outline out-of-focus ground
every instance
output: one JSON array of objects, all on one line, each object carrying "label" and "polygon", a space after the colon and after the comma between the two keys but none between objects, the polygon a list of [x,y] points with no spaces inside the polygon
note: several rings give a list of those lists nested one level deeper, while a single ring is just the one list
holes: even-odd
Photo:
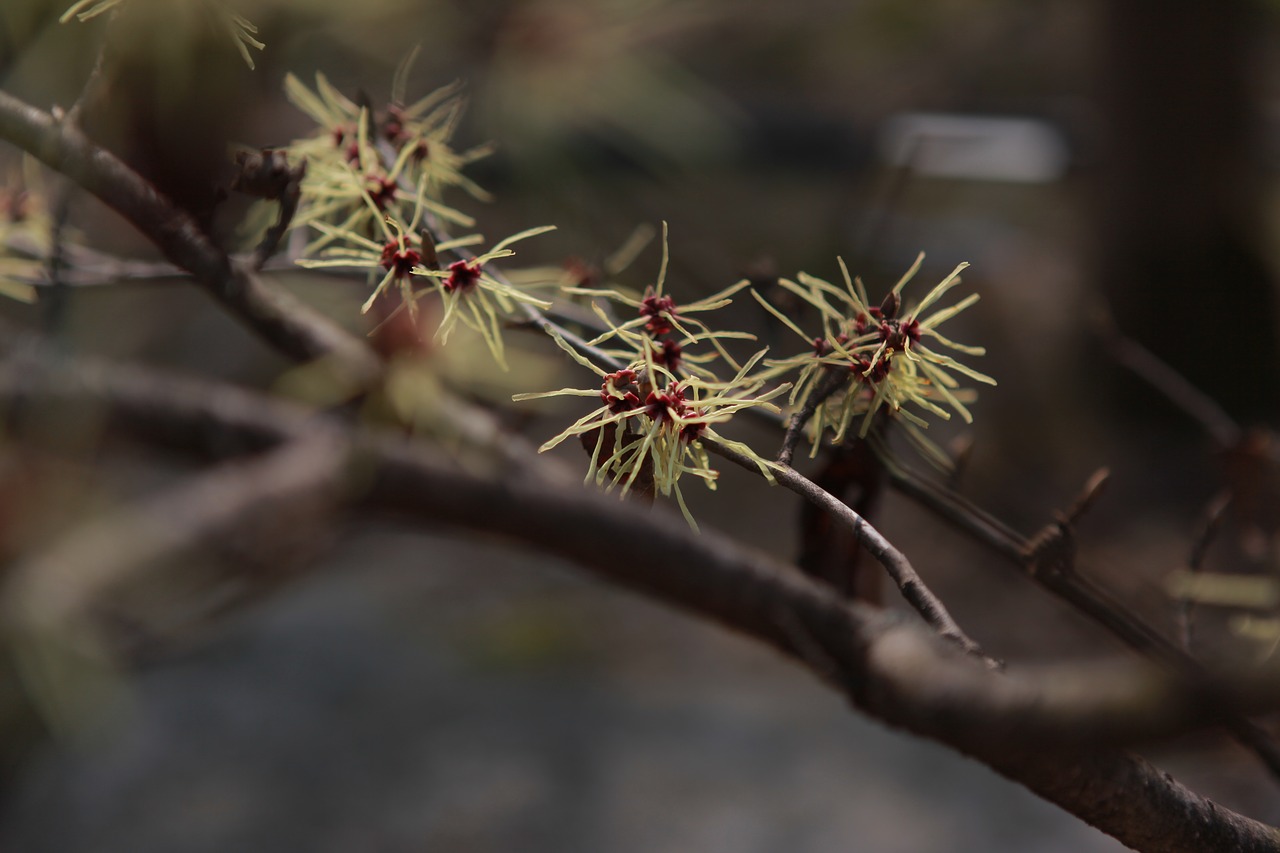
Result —
[{"label": "out-of-focus ground", "polygon": [[[254,73],[231,65],[225,84],[251,101],[235,118],[240,139],[270,145],[306,129],[276,93],[282,72],[323,70],[338,87],[382,96],[398,59],[417,40],[427,46],[412,81],[420,93],[460,75],[470,81],[474,104],[462,137],[499,140],[500,154],[476,173],[498,201],[466,206],[491,238],[550,222],[561,230],[520,248],[531,263],[602,258],[640,224],[671,223],[671,292],[707,294],[746,274],[810,272],[834,280],[837,253],[881,292],[924,250],[923,286],[967,260],[966,286],[983,297],[948,333],[989,348],[981,366],[1001,383],[982,392],[973,427],[936,430],[975,441],[961,489],[1022,531],[1034,532],[1103,464],[1113,469],[1111,489],[1081,527],[1082,566],[1160,626],[1173,624],[1161,578],[1185,562],[1196,517],[1218,487],[1219,468],[1197,430],[1096,353],[1088,326],[1099,297],[1091,282],[1095,43],[1089,12],[1078,4],[1049,2],[791,3],[749,12],[725,3],[432,4],[396,13],[246,9],[269,45]],[[31,851],[408,850],[1103,851],[1121,846],[956,754],[865,721],[807,675],[738,638],[581,578],[569,567],[497,544],[363,523],[337,532],[307,577],[201,631],[183,634],[134,674],[94,727],[38,748],[13,786],[0,821],[0,848]],[[966,629],[994,655],[1022,663],[1117,653],[1115,644],[990,555],[895,495],[874,520],[906,553]],[[187,286],[166,282],[104,288],[72,299],[66,336],[79,348],[269,387],[285,366]],[[1021,183],[897,174],[878,157],[877,136],[891,117],[918,110],[1045,119],[1070,146],[1070,169],[1046,182]],[[142,494],[181,473],[134,453],[67,467],[31,462],[37,482],[19,541],[36,542],[126,496]],[[1262,772],[1232,745],[1208,735],[1148,754],[1191,786],[1262,819],[1280,820],[1280,798]],[[797,547],[792,497],[728,470],[715,496],[690,488],[692,510],[703,522],[789,558]],[[37,100],[69,102],[87,65],[88,28],[46,27],[5,83]],[[518,386],[486,374],[494,395],[583,383],[569,368],[559,377],[552,348],[510,332]],[[360,286],[295,277],[289,286],[354,321]],[[551,436],[576,409],[543,405],[518,416],[535,441]],[[658,268],[652,245],[622,277],[642,287]],[[735,321],[785,346],[747,299]],[[128,230],[103,225],[99,240],[127,245]],[[738,436],[766,446],[777,438],[753,426]],[[86,202],[84,222],[103,221]]]}]

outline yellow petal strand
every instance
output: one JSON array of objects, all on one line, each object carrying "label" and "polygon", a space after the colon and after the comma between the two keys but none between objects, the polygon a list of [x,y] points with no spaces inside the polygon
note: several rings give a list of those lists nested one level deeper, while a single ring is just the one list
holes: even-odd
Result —
[{"label": "yellow petal strand", "polygon": [[[924,253],[920,252],[912,265],[902,277],[895,285],[891,292],[894,293],[900,293],[903,288],[914,276],[920,268],[925,257]],[[964,264],[953,273],[953,277],[957,272],[968,264]]]}]

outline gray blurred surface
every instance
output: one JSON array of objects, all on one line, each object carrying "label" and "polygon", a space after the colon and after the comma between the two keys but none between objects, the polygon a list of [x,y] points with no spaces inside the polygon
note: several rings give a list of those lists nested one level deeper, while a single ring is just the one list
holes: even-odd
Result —
[{"label": "gray blurred surface", "polygon": [[964,758],[864,720],[804,673],[739,638],[580,579],[558,563],[503,548],[379,529],[361,531],[330,558],[330,570],[194,642],[194,650],[150,666],[136,679],[130,709],[110,731],[43,755],[7,811],[0,836],[4,851],[125,853],[221,851],[671,851],[928,853],[932,851],[1104,851],[1120,846]]}]

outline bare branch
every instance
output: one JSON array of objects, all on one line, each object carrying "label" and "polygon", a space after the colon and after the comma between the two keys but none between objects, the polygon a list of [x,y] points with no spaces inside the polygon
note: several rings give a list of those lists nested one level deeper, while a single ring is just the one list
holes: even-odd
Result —
[{"label": "bare branch", "polygon": [[[1109,593],[1078,572],[1075,565],[1074,536],[1069,524],[1060,521],[1048,526],[1033,540],[1026,539],[958,494],[925,480],[900,467],[890,465],[889,472],[893,485],[957,528],[1001,555],[1046,589],[1100,625],[1134,650],[1184,676],[1200,681],[1207,677],[1201,666],[1175,643],[1142,620]],[[1237,740],[1256,754],[1275,778],[1280,779],[1280,749],[1263,729],[1246,719],[1226,713],[1221,721]]]},{"label": "bare branch", "polygon": [[1242,429],[1222,408],[1219,404],[1145,347],[1125,335],[1115,327],[1109,315],[1103,314],[1096,319],[1097,330],[1107,350],[1115,360],[1168,399],[1172,404],[1199,424],[1210,438],[1221,448],[1235,447],[1242,438]]},{"label": "bare branch", "polygon": [[[336,502],[336,486],[345,474],[347,458],[342,440],[329,430],[313,430],[308,434],[281,444],[263,454],[227,463],[142,501],[119,508],[62,536],[44,551],[26,557],[8,571],[4,602],[7,623],[24,633],[39,635],[49,632],[94,631],[92,617],[100,599],[162,561],[223,536],[267,513],[281,517],[282,509]],[[97,636],[85,639],[96,645]]]},{"label": "bare branch", "polygon": [[[1080,736],[1111,738],[1173,731],[1213,717],[1210,700],[1224,689],[1242,688],[1231,700],[1273,703],[1280,699],[1277,673],[1235,684],[1194,683],[1139,663],[1106,667],[1056,667],[1012,677],[994,673],[891,613],[842,601],[819,584],[716,533],[694,534],[680,519],[666,513],[647,513],[592,491],[549,484],[535,478],[481,477],[401,438],[341,426],[337,421],[226,386],[170,379],[150,371],[91,362],[35,368],[12,361],[0,375],[0,397],[9,413],[51,406],[70,416],[87,407],[107,414],[109,423],[138,437],[204,453],[277,444],[332,423],[351,443],[353,481],[366,484],[367,491],[349,496],[358,506],[507,536],[566,557],[602,577],[763,641],[829,679],[835,670],[851,700],[869,714],[972,755],[1126,843],[1145,850],[1280,850],[1277,831],[1204,801],[1140,760],[1108,749],[1080,747]],[[797,625],[813,642],[796,641]]]},{"label": "bare branch", "polygon": [[[831,374],[825,378],[804,409],[792,417],[779,459],[785,470],[774,474],[776,478],[794,492],[837,517],[888,572],[909,604],[944,637],[994,668],[999,668],[1000,663],[984,655],[979,646],[960,629],[942,603],[927,587],[904,556],[864,519],[844,503],[789,467],[789,460],[805,424],[820,404],[842,385],[839,375]],[[562,338],[580,354],[602,367],[617,370],[625,366],[616,359],[550,319],[535,307],[526,303],[522,307],[531,325]],[[710,450],[763,477],[759,465],[722,443],[707,438],[704,443]],[[424,213],[428,235],[436,242],[447,242],[451,238],[437,217],[429,211]],[[497,280],[509,284],[495,264],[489,264],[486,271]],[[475,256],[463,247],[452,250],[461,258],[468,259]],[[380,149],[384,157],[390,155],[384,144]]]},{"label": "bare branch", "polygon": [[[941,636],[994,669],[999,669],[1001,664],[985,655],[977,643],[967,636],[955,622],[941,601],[931,592],[904,555],[868,522],[844,503],[789,467],[775,466],[770,471],[777,482],[830,514],[853,533],[860,543],[884,568],[897,585],[904,598]],[[759,464],[735,449],[705,436],[702,443],[712,452],[746,469],[760,473]]]},{"label": "bare branch", "polygon": [[328,356],[339,360],[350,374],[364,382],[380,373],[381,364],[364,342],[289,294],[266,286],[246,267],[234,262],[214,245],[185,211],[179,209],[115,156],[94,144],[77,128],[0,91],[0,137],[16,145],[54,169],[68,176],[131,222],[157,246],[168,260],[193,274],[196,280],[231,312],[279,350],[296,359],[309,360]]},{"label": "bare branch", "polygon": [[790,466],[796,448],[801,438],[805,427],[823,403],[848,382],[848,376],[835,371],[829,371],[823,377],[816,388],[812,391],[802,408],[792,414],[787,423],[783,443],[776,461],[781,465]]},{"label": "bare branch", "polygon": [[277,250],[294,217],[301,198],[301,186],[307,170],[307,160],[302,160],[297,166],[291,166],[284,151],[277,149],[265,149],[258,151],[239,151],[236,155],[236,164],[239,170],[232,183],[232,188],[258,198],[277,201],[279,206],[277,220],[267,231],[253,255],[252,269],[260,272]]},{"label": "bare branch", "polygon": [[1094,472],[1086,482],[1080,493],[1067,511],[1063,512],[1063,519],[1068,525],[1075,525],[1085,513],[1093,506],[1104,490],[1111,476],[1109,469],[1104,467]]}]

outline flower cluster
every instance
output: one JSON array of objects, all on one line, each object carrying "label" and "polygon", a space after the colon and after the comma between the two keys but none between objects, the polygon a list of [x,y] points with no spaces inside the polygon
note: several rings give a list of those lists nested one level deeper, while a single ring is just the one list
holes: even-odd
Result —
[{"label": "flower cluster", "polygon": [[302,187],[303,202],[294,221],[296,226],[327,225],[331,230],[308,247],[309,254],[331,243],[333,231],[349,231],[372,238],[379,229],[378,222],[388,216],[404,221],[415,208],[423,208],[443,220],[469,228],[475,224],[471,218],[442,202],[446,188],[457,186],[476,199],[486,200],[489,195],[461,172],[465,165],[487,154],[490,146],[480,146],[459,153],[450,143],[465,104],[458,85],[446,86],[411,104],[403,105],[403,80],[412,61],[412,55],[400,66],[390,105],[376,114],[341,94],[318,72],[314,93],[291,74],[286,79],[286,93],[291,102],[318,124],[316,132],[289,145],[290,156],[308,161],[308,172]]},{"label": "flower cluster", "polygon": [[[257,38],[258,28],[253,23],[228,8],[218,0],[199,0],[219,25],[227,31],[241,56],[251,70],[256,66],[249,48],[262,51],[266,46]],[[116,9],[124,4],[127,0],[78,0],[64,12],[59,21],[65,23],[73,17],[82,22],[89,20]]]},{"label": "flower cluster", "polygon": [[[409,56],[397,72],[391,104],[378,114],[342,95],[319,73],[314,92],[291,75],[285,82],[288,98],[318,124],[317,132],[290,145],[290,156],[307,159],[308,167],[294,228],[304,226],[319,234],[305,248],[299,264],[309,268],[340,267],[367,271],[372,289],[361,310],[367,313],[382,295],[396,292],[401,300],[392,313],[404,310],[416,315],[419,300],[434,291],[443,299],[443,313],[435,337],[444,343],[459,322],[482,336],[495,359],[505,368],[502,327],[522,303],[545,309],[551,304],[526,292],[488,265],[495,260],[515,254],[508,247],[522,239],[552,230],[552,226],[529,229],[496,243],[488,252],[475,256],[461,250],[484,240],[477,234],[437,242],[432,236],[445,221],[471,228],[475,220],[441,202],[444,190],[455,185],[479,200],[488,195],[461,172],[463,166],[488,152],[487,145],[458,153],[450,143],[464,104],[457,85],[445,87],[410,105],[403,104],[404,82],[414,55]],[[442,268],[438,254],[452,251],[459,259]]]},{"label": "flower cluster", "polygon": [[914,306],[904,307],[901,294],[923,263],[922,254],[879,305],[872,305],[860,280],[851,278],[842,260],[843,288],[802,272],[795,281],[782,279],[780,285],[816,309],[822,318],[822,335],[807,335],[788,317],[753,291],[760,304],[809,345],[809,351],[792,357],[767,361],[766,376],[781,376],[799,371],[790,402],[792,406],[802,407],[831,374],[846,376],[846,381],[817,408],[809,430],[815,454],[824,429],[831,428],[834,442],[842,441],[856,422],[858,437],[866,437],[879,411],[904,421],[908,435],[932,459],[945,465],[947,457],[920,433],[929,425],[921,413],[949,419],[953,411],[969,423],[973,419],[966,405],[975,395],[962,387],[955,374],[992,386],[996,380],[955,360],[942,349],[979,357],[986,351],[954,342],[938,331],[941,325],[978,301],[975,293],[948,307],[930,311],[960,280],[960,274],[968,265],[961,263]]},{"label": "flower cluster", "polygon": [[517,304],[523,303],[542,309],[550,308],[551,303],[533,296],[513,285],[489,265],[492,261],[511,256],[515,253],[507,247],[518,241],[553,230],[556,226],[543,226],[526,230],[503,240],[481,255],[459,259],[444,269],[415,268],[412,273],[434,280],[444,302],[444,313],[436,334],[443,344],[459,322],[477,332],[485,341],[494,357],[505,368],[504,348],[501,334],[502,319],[512,315]]},{"label": "flower cluster", "polygon": [[[572,286],[561,288],[565,294],[593,297],[605,297],[636,314],[619,324],[595,302],[591,308],[607,330],[586,343],[590,346],[611,345],[604,352],[617,359],[651,359],[674,375],[695,376],[714,382],[715,374],[705,366],[720,357],[737,371],[741,366],[720,342],[725,339],[756,339],[748,333],[729,331],[714,331],[694,315],[723,308],[732,302],[731,296],[749,285],[746,279],[703,299],[681,304],[665,292],[669,258],[668,228],[664,221],[662,228],[662,260],[655,284],[638,294],[625,292],[616,288],[595,288]],[[690,345],[707,341],[715,352],[698,354],[688,352]]]},{"label": "flower cluster", "polygon": [[726,440],[712,426],[728,421],[736,412],[756,406],[778,411],[770,401],[788,390],[787,384],[762,392],[765,382],[749,375],[765,352],[756,353],[728,382],[714,382],[695,376],[679,376],[654,360],[652,347],[643,351],[646,357],[611,373],[585,357],[561,336],[551,332],[558,344],[576,361],[602,379],[599,389],[565,388],[557,391],[514,395],[516,401],[558,396],[579,396],[597,399],[599,405],[539,448],[543,452],[574,436],[583,436],[591,455],[586,480],[608,489],[618,488],[624,497],[643,479],[650,480],[654,491],[665,496],[673,496],[691,527],[697,528],[680,489],[679,480],[686,474],[702,479],[713,490],[718,473],[712,467],[702,440],[710,437],[754,459],[766,477],[771,478],[770,465],[743,444]]},{"label": "flower cluster", "polygon": [[372,220],[379,226],[378,240],[369,239],[350,227],[342,228],[315,221],[312,226],[332,243],[318,257],[299,259],[298,265],[308,268],[352,268],[369,270],[371,278],[380,276],[362,307],[362,313],[367,313],[379,297],[393,287],[401,294],[402,305],[415,314],[417,296],[413,276],[425,274],[427,267],[438,268],[437,253],[475,244],[481,238],[472,235],[440,244],[435,244],[425,232],[419,232],[424,206],[418,203],[408,223],[403,225],[392,215]]},{"label": "flower cluster", "polygon": [[[553,229],[546,227],[525,230],[476,255],[463,248],[483,242],[477,234],[446,241],[441,221],[473,225],[467,216],[443,204],[442,191],[455,185],[476,198],[486,197],[460,170],[486,149],[456,153],[450,143],[461,107],[457,86],[443,88],[413,105],[403,106],[403,65],[390,106],[378,113],[343,96],[320,74],[314,92],[291,76],[286,86],[291,100],[319,124],[318,132],[291,145],[290,153],[309,159],[298,221],[316,234],[301,263],[305,266],[366,269],[372,289],[363,311],[387,294],[399,295],[398,311],[416,312],[420,300],[431,293],[442,301],[436,338],[444,344],[459,323],[475,331],[505,369],[502,326],[513,319],[533,317],[574,361],[596,374],[598,386],[515,395],[515,401],[573,395],[594,399],[595,406],[542,446],[545,451],[577,436],[590,456],[586,480],[624,495],[636,491],[673,496],[694,528],[679,482],[687,474],[714,488],[717,476],[706,447],[714,441],[751,458],[770,480],[772,463],[715,431],[739,412],[754,407],[780,412],[774,400],[789,392],[792,409],[815,408],[809,427],[815,454],[827,430],[838,443],[851,434],[878,439],[871,429],[879,418],[898,421],[926,454],[944,466],[947,456],[923,436],[928,417],[971,419],[972,392],[961,379],[994,385],[993,379],[957,361],[951,353],[980,357],[985,351],[950,340],[939,327],[978,301],[976,294],[939,308],[960,279],[963,263],[914,304],[904,304],[902,292],[921,267],[922,255],[878,305],[841,262],[842,287],[804,273],[779,284],[819,313],[821,333],[811,335],[753,290],[753,297],[805,343],[804,353],[768,360],[762,350],[740,364],[726,344],[733,339],[755,340],[749,333],[714,329],[703,319],[750,285],[744,280],[702,299],[683,301],[668,291],[669,246],[663,223],[661,264],[654,283],[639,292],[614,284],[586,266],[554,272],[558,295],[587,299],[566,309],[579,329],[572,334],[537,317],[553,305],[496,268],[515,242]],[[638,248],[620,253],[628,260]]]},{"label": "flower cluster", "polygon": [[33,161],[24,160],[28,174],[11,176],[0,188],[0,295],[24,302],[34,302],[36,297],[33,283],[42,277],[49,252],[52,229],[52,223],[46,209]]}]

